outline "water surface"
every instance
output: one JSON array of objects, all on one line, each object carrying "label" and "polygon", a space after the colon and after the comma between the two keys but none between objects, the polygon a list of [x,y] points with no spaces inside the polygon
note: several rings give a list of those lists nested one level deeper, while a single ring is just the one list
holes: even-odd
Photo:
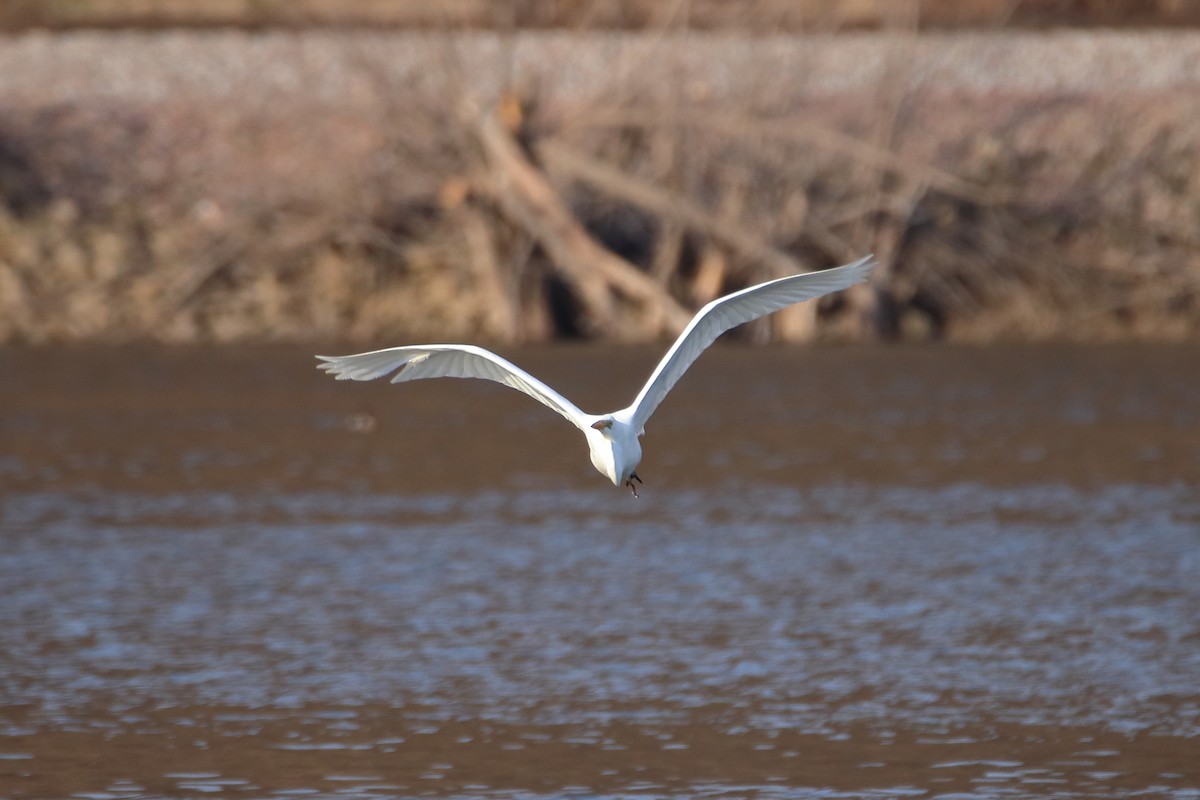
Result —
[{"label": "water surface", "polygon": [[[945,797],[1200,797],[1200,386],[1188,348],[718,349],[706,355],[649,423],[639,499],[593,473],[580,435],[533,401],[481,381],[445,381],[406,385],[336,383],[312,369],[308,354],[287,348],[0,350],[0,700],[0,796],[11,797]],[[591,411],[625,404],[649,370],[655,353],[564,347],[511,354]]]}]

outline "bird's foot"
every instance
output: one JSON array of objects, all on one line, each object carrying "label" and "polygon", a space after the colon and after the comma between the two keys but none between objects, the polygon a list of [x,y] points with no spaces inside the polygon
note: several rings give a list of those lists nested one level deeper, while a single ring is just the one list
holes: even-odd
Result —
[{"label": "bird's foot", "polygon": [[630,488],[633,495],[637,498],[638,494],[637,489],[634,483],[635,479],[639,485],[644,482],[642,480],[636,473],[631,473],[624,483],[624,485]]}]

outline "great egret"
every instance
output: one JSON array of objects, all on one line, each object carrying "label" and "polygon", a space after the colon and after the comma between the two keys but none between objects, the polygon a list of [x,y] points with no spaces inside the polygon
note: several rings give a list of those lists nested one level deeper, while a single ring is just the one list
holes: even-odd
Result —
[{"label": "great egret", "polygon": [[373,380],[398,370],[391,383],[438,377],[489,379],[526,393],[567,419],[585,434],[593,466],[615,484],[628,486],[636,497],[635,482],[642,483],[635,470],[643,456],[639,440],[647,420],[690,365],[722,332],[786,307],[864,282],[875,263],[870,256],[845,266],[772,280],[726,295],[705,305],[693,318],[663,358],[630,406],[602,415],[587,414],[549,386],[498,355],[477,346],[458,344],[436,344],[403,346],[346,356],[316,356],[323,362],[317,367],[343,380]]}]

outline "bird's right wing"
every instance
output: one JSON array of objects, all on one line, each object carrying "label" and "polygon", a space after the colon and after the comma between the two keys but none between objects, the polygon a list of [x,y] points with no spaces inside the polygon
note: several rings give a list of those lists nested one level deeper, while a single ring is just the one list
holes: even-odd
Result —
[{"label": "bird's right wing", "polygon": [[390,383],[440,377],[471,378],[492,380],[527,394],[558,413],[582,430],[586,427],[585,415],[575,405],[541,381],[496,354],[477,346],[452,344],[432,344],[397,347],[347,356],[316,356],[323,362],[317,367],[341,380],[372,380],[399,370]]},{"label": "bird's right wing", "polygon": [[875,264],[871,255],[860,260],[840,267],[782,278],[759,284],[714,300],[700,310],[670,348],[634,401],[626,411],[636,430],[642,431],[646,422],[667,394],[696,358],[724,332],[736,326],[797,303],[850,287],[864,281]]}]

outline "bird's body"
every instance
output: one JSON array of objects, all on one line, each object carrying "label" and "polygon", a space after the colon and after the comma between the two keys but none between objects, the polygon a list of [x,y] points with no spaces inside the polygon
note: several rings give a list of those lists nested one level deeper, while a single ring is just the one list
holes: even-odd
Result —
[{"label": "bird's body", "polygon": [[607,477],[616,485],[627,484],[633,489],[631,482],[642,456],[640,440],[641,431],[633,427],[624,413],[629,409],[596,418],[584,431],[589,447],[592,464],[599,472]]},{"label": "bird's body", "polygon": [[627,485],[636,493],[635,481],[641,482],[635,471],[643,455],[639,439],[651,414],[690,365],[724,331],[777,310],[863,282],[875,264],[870,257],[841,267],[772,280],[717,299],[702,308],[678,337],[630,406],[601,416],[586,413],[544,383],[494,353],[474,345],[442,344],[404,346],[346,356],[316,356],[323,362],[317,366],[340,380],[372,380],[395,372],[392,383],[435,377],[481,378],[496,381],[527,394],[563,416],[585,434],[593,466],[616,485]]}]

